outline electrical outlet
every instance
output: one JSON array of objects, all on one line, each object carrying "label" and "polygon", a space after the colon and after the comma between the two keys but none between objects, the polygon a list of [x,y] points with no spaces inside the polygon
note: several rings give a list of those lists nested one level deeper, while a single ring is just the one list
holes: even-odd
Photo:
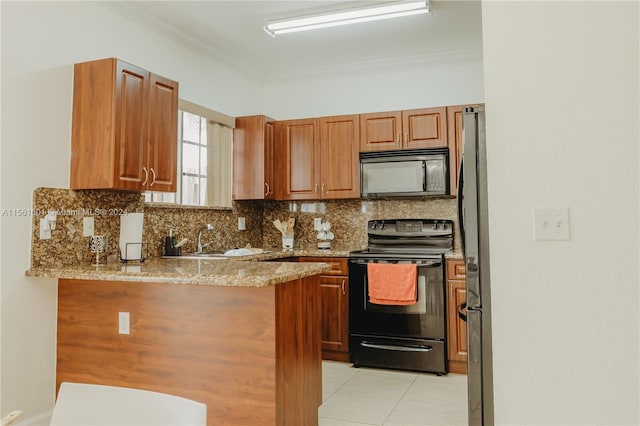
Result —
[{"label": "electrical outlet", "polygon": [[129,335],[130,333],[130,313],[128,312],[119,312],[119,326],[118,330],[119,334],[124,334]]},{"label": "electrical outlet", "polygon": [[245,217],[238,217],[238,230],[246,230],[246,224]]},{"label": "electrical outlet", "polygon": [[534,208],[533,212],[534,216],[534,239],[539,241],[544,240],[570,240],[569,215],[569,208]]},{"label": "electrical outlet", "polygon": [[94,227],[95,223],[94,218],[93,216],[86,216],[84,217],[83,218],[83,236],[86,237],[94,236]]},{"label": "electrical outlet", "polygon": [[322,220],[322,218],[314,218],[313,221],[314,231],[319,231],[321,226]]}]

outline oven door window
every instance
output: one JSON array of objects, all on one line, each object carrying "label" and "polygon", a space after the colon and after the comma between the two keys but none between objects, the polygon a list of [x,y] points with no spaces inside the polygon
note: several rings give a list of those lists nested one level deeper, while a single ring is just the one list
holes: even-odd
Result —
[{"label": "oven door window", "polygon": [[364,310],[370,312],[380,312],[396,314],[426,314],[427,310],[426,283],[426,275],[418,273],[417,284],[417,300],[415,304],[409,305],[396,305],[376,304],[370,302],[368,283],[368,276],[366,270],[365,270],[363,296],[365,303]]},{"label": "oven door window", "polygon": [[[441,260],[435,261],[428,265],[418,265],[418,295],[416,304],[403,306],[374,304],[369,302],[367,282],[367,261],[350,261],[350,332],[356,333],[445,339],[445,331],[444,265]],[[399,263],[403,261],[383,260],[367,260],[369,261]]]}]

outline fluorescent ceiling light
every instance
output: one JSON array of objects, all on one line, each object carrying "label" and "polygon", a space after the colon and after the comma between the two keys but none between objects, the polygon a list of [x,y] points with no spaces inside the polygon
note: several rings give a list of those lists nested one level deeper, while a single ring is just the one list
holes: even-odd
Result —
[{"label": "fluorescent ceiling light", "polygon": [[289,19],[270,22],[263,29],[273,37],[280,34],[338,26],[343,25],[420,14],[429,12],[429,1],[424,1],[404,2],[370,6],[366,8],[351,9],[338,12],[331,12],[318,15],[306,16]]}]

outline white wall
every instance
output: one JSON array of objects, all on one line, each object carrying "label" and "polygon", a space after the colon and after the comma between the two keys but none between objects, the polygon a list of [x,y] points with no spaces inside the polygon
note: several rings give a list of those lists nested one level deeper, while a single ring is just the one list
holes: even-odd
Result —
[{"label": "white wall", "polygon": [[399,64],[393,70],[386,67],[382,69],[373,68],[367,71],[339,70],[337,75],[333,74],[322,76],[303,76],[299,78],[288,78],[284,81],[270,81],[265,85],[263,112],[276,119],[289,119],[309,117],[395,110],[480,102],[484,101],[482,59],[469,54],[469,57],[444,59],[430,64],[415,65]]},{"label": "white wall", "polygon": [[[489,167],[489,195],[496,423],[505,425],[524,424],[639,424],[639,317],[638,313],[639,287],[639,70],[639,2],[504,2],[484,1],[483,6],[485,89]],[[570,207],[571,241],[534,242],[532,210],[534,206]]]},{"label": "white wall", "polygon": [[[187,49],[139,26],[106,8],[90,2],[2,2],[2,86],[1,205],[3,209],[30,208],[34,187],[68,187],[72,99],[72,63],[107,57],[117,57],[180,82],[180,97],[231,115],[245,114],[247,106],[261,103],[261,86],[219,66]],[[24,419],[51,410],[54,399],[56,304],[57,286],[54,280],[24,278],[24,272],[30,264],[31,217],[2,216],[0,224],[2,233],[1,290],[1,393],[0,416],[14,409],[25,410]]]}]

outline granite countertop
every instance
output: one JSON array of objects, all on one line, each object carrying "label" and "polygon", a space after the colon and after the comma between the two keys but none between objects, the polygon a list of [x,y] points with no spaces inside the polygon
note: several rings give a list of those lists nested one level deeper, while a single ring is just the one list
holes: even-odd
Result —
[{"label": "granite countertop", "polygon": [[220,260],[216,259],[151,258],[142,263],[111,263],[99,266],[87,265],[80,265],[56,267],[34,267],[26,271],[25,276],[70,279],[146,282],[157,282],[175,284],[193,284],[204,285],[261,287],[285,282],[330,271],[330,267],[325,263],[301,262],[277,262],[278,259],[306,256],[315,257],[347,257],[351,249],[341,248],[326,250],[311,247],[304,249],[270,251],[256,255],[232,257]]},{"label": "granite countertop", "polygon": [[[325,263],[301,262],[278,262],[279,259],[295,257],[348,257],[350,252],[362,248],[358,247],[335,247],[329,250],[308,247],[289,250],[275,250],[247,256],[231,256],[225,259],[186,259],[178,257],[170,258],[151,258],[142,263],[111,263],[99,266],[81,265],[54,267],[34,267],[26,271],[25,276],[70,279],[144,282],[157,282],[175,284],[193,284],[204,285],[261,287],[285,282],[318,274],[328,271],[330,267]],[[462,259],[461,250],[452,250],[445,255],[446,259]]]}]

